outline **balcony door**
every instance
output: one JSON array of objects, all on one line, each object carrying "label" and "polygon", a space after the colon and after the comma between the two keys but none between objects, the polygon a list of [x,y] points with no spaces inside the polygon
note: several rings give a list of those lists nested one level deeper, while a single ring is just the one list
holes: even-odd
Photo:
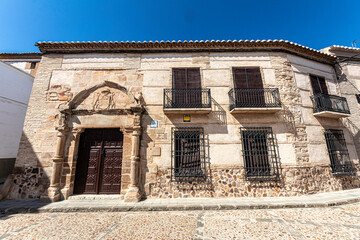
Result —
[{"label": "balcony door", "polygon": [[313,91],[314,102],[315,106],[314,107],[318,109],[334,109],[334,104],[337,105],[339,104],[336,102],[333,103],[329,97],[327,95],[329,94],[325,79],[324,77],[314,76],[316,75],[310,75],[311,84]]},{"label": "balcony door", "polygon": [[197,107],[201,107],[202,103],[201,79],[200,74],[200,68],[177,68],[173,70],[173,90],[172,99],[174,107],[191,107],[195,108]]},{"label": "balcony door", "polygon": [[244,67],[240,68],[233,68],[233,74],[235,93],[235,98],[237,106],[252,107],[258,107],[265,106],[264,88],[261,76],[260,67]]},{"label": "balcony door", "polygon": [[319,94],[328,94],[328,91],[326,83],[325,78],[317,76],[311,75],[310,76],[311,84],[313,91],[313,93],[314,95]]}]

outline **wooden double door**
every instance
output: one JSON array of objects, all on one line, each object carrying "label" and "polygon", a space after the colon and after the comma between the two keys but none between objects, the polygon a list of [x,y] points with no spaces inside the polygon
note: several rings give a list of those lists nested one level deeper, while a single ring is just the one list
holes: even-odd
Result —
[{"label": "wooden double door", "polygon": [[121,186],[122,157],[123,153],[123,133],[118,129],[86,129],[80,138],[75,180],[74,191],[75,194],[80,194],[84,193],[89,194],[120,194]]}]

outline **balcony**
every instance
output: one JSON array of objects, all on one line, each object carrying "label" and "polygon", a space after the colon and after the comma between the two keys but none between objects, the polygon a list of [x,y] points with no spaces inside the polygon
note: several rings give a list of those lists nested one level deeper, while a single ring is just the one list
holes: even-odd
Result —
[{"label": "balcony", "polygon": [[266,88],[262,89],[232,89],[228,92],[230,99],[230,113],[271,113],[276,112],[281,110],[281,103],[279,91],[277,88]]},{"label": "balcony", "polygon": [[313,103],[313,108],[314,116],[321,117],[337,118],[348,117],[350,116],[350,112],[346,98],[333,95],[321,94],[314,94],[316,95],[310,97]]},{"label": "balcony", "polygon": [[163,99],[164,103],[163,107],[165,113],[174,113],[178,114],[179,113],[188,114],[193,113],[191,114],[211,113],[211,94],[210,89],[164,89],[164,97]]}]

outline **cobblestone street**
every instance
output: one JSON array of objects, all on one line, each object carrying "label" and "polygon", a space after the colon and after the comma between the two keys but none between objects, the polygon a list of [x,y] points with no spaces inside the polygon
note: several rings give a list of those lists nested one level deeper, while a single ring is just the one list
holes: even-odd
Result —
[{"label": "cobblestone street", "polygon": [[0,239],[263,239],[360,239],[360,203],[327,208],[309,208],[253,210],[204,211],[121,212],[117,213],[107,212],[85,213],[44,213],[1,215],[0,222]]}]

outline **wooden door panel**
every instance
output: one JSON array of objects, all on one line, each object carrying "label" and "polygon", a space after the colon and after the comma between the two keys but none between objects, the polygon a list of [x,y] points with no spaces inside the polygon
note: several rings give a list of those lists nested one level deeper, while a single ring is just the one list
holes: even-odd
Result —
[{"label": "wooden door panel", "polygon": [[92,148],[94,149],[90,149],[89,160],[89,162],[87,172],[85,188],[85,192],[83,193],[97,193],[98,171],[101,152],[101,148]]},{"label": "wooden door panel", "polygon": [[122,156],[122,149],[118,149],[106,148],[105,147],[104,152],[102,167],[100,174],[101,178],[100,180],[100,184],[99,193],[120,193],[121,183]]},{"label": "wooden door panel", "polygon": [[92,194],[103,193],[107,194],[112,193],[120,194],[121,185],[122,153],[123,139],[123,134],[117,129],[87,129],[81,136],[79,147],[79,158],[77,164],[75,181],[74,192],[78,194],[85,193]]}]

